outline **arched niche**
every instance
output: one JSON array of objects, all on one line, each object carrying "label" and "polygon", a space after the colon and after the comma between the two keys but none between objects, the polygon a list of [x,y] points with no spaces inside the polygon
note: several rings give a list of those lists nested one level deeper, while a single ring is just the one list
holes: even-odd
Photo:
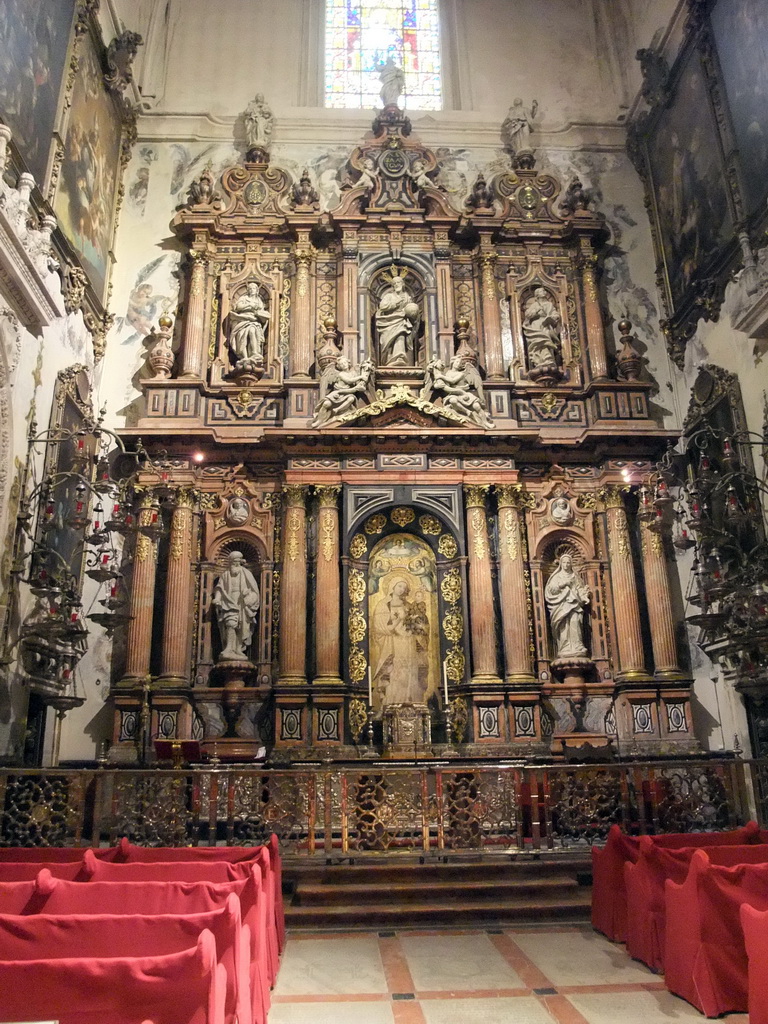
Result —
[{"label": "arched niche", "polygon": [[[372,275],[369,288],[370,320],[370,330],[373,341],[374,360],[380,369],[400,369],[425,365],[425,326],[427,319],[424,282],[419,274],[411,267],[393,265],[379,269]],[[413,326],[403,342],[403,335],[397,336],[395,322],[404,319]],[[401,362],[399,355],[402,348],[407,349],[407,355]]]}]

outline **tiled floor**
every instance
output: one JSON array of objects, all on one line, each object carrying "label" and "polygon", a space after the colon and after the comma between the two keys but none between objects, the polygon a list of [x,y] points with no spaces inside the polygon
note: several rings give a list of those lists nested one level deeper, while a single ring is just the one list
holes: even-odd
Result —
[{"label": "tiled floor", "polygon": [[[270,1024],[617,1024],[686,1024],[705,1020],[695,1009],[667,992],[661,979],[628,957],[623,947],[610,943],[585,925],[448,931],[296,932],[290,933],[269,1017]],[[747,1014],[729,1015],[727,1024],[748,1024]]]}]

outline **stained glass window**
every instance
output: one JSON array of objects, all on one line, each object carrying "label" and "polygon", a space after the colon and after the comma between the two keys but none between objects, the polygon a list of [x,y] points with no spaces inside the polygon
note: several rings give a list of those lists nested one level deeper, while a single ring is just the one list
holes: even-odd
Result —
[{"label": "stained glass window", "polygon": [[441,66],[439,44],[438,0],[326,0],[325,67],[325,102],[327,107],[370,108],[381,106],[379,68],[389,57],[405,71],[405,93],[399,104],[410,109],[441,109]]}]

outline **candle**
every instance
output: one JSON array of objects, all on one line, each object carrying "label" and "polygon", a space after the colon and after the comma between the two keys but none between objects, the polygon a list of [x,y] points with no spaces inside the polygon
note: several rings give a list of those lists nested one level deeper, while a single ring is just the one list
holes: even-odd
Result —
[{"label": "candle", "polygon": [[372,707],[372,672],[370,664],[368,667],[368,698],[369,706]]},{"label": "candle", "polygon": [[443,676],[444,688],[445,704],[447,708],[449,701],[448,685],[447,668],[447,664],[445,661],[443,664]]}]

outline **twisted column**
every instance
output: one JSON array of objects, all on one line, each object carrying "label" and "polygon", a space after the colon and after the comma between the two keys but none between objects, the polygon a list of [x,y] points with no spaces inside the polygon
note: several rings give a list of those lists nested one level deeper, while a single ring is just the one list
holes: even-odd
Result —
[{"label": "twisted column", "polygon": [[473,671],[471,681],[473,685],[491,683],[502,684],[497,672],[491,560],[485,508],[485,499],[489,485],[464,485],[464,491],[467,515],[469,554],[469,596]]},{"label": "twisted column", "polygon": [[581,269],[587,337],[587,343],[592,380],[608,380],[608,367],[603,323],[596,283],[597,256],[592,249],[589,239],[581,238],[580,243],[579,265]]},{"label": "twisted column", "polygon": [[182,348],[181,377],[201,378],[203,374],[203,360],[206,344],[205,303],[205,282],[207,259],[203,252],[191,252],[192,265]]},{"label": "twisted column", "polygon": [[527,494],[520,485],[496,485],[498,509],[499,549],[499,584],[505,660],[506,684],[535,683],[530,646],[528,596],[525,577],[526,553],[524,510]]},{"label": "twisted column", "polygon": [[643,520],[641,524],[642,553],[649,620],[656,678],[665,679],[679,679],[684,676],[679,665],[669,578],[663,536],[651,528],[651,523]]},{"label": "twisted column", "polygon": [[177,492],[171,521],[165,604],[160,682],[166,685],[184,685],[190,682],[190,631],[186,626],[190,624],[194,582],[192,570],[194,530],[194,510],[197,494],[192,489],[180,488]]},{"label": "twisted column", "polygon": [[288,484],[284,489],[286,506],[284,522],[283,545],[283,572],[281,584],[281,594],[279,680],[283,685],[301,685],[306,683],[306,614],[307,592],[306,527],[306,512],[305,503],[307,490],[305,486]]},{"label": "twisted column", "polygon": [[489,378],[504,379],[504,363],[501,336],[501,325],[500,312],[495,275],[496,253],[485,252],[480,255],[484,350],[486,372]]},{"label": "twisted column", "polygon": [[620,488],[611,485],[600,492],[606,509],[611,578],[615,612],[615,630],[618,654],[618,679],[622,681],[647,681],[649,677],[645,667],[636,579],[632,558],[627,518]]},{"label": "twisted column", "polygon": [[[159,508],[155,497],[150,491],[141,497],[137,521],[138,529],[135,546],[130,603],[130,620],[127,633],[125,670],[122,682],[129,685],[144,681],[150,670],[151,647],[157,561],[157,545],[159,533]],[[142,528],[158,527],[155,533],[142,532]]]},{"label": "twisted column", "polygon": [[340,662],[340,560],[338,498],[341,488],[337,485],[325,485],[315,487],[319,502],[318,531],[318,547],[316,567],[315,638],[317,657],[315,684],[340,684],[339,666]]}]

